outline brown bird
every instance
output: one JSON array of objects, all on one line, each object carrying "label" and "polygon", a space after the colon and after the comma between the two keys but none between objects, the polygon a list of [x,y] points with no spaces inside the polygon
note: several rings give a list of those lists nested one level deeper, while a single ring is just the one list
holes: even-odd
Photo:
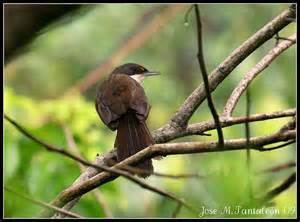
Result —
[{"label": "brown bird", "polygon": [[[127,63],[114,69],[107,79],[98,88],[96,99],[96,109],[103,123],[112,130],[117,130],[117,134],[114,145],[117,149],[117,160],[121,161],[154,143],[154,141],[146,124],[146,120],[148,116],[151,107],[147,100],[144,90],[141,84],[145,77],[151,76],[160,74],[157,72],[153,72],[149,71],[143,66],[133,63]],[[136,165],[149,173],[137,174],[142,177],[148,177],[153,170],[153,167],[151,159]]]}]

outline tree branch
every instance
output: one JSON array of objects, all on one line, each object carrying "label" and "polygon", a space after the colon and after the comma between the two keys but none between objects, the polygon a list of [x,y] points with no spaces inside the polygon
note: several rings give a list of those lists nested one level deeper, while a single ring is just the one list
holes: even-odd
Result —
[{"label": "tree branch", "polygon": [[[91,178],[100,172],[102,172],[102,170],[97,169],[93,167],[89,167],[73,182],[72,186],[76,185],[88,180],[90,178]],[[101,156],[97,155],[96,159],[93,163],[96,165],[108,165],[107,162],[111,159],[115,158],[115,153],[113,149],[112,151],[108,152],[105,156]],[[81,196],[80,196],[70,201],[64,205],[63,209],[65,209],[69,210],[80,200]],[[52,217],[56,218],[56,214]]]},{"label": "tree branch", "polygon": [[292,144],[296,142],[295,140],[291,140],[293,141],[289,141],[277,146],[269,147],[265,147],[264,146],[265,150],[269,151],[278,149]]},{"label": "tree branch", "polygon": [[78,214],[68,211],[65,210],[52,205],[38,200],[33,199],[30,197],[14,190],[6,186],[4,186],[4,189],[9,192],[13,193],[18,196],[31,202],[40,206],[53,210],[57,212],[59,212],[64,215],[74,218],[81,218],[83,217]]},{"label": "tree branch", "polygon": [[[227,127],[232,126],[238,124],[245,123],[246,121],[250,122],[267,120],[276,118],[291,117],[296,115],[296,109],[289,109],[287,110],[268,113],[256,114],[250,115],[247,119],[247,116],[235,117],[222,117],[220,118],[220,122],[222,127]],[[164,137],[165,140],[160,140],[160,137],[156,136],[156,131],[154,131],[154,137],[156,141],[160,142],[164,142],[175,139],[180,137],[194,135],[198,135],[201,133],[211,130],[215,129],[215,126],[214,121],[204,121],[202,122],[188,125],[188,127],[180,132],[175,131],[171,131],[169,135],[165,136]]]},{"label": "tree branch", "polygon": [[296,34],[294,34],[288,38],[292,39],[290,41],[286,40],[285,40],[281,42],[271,50],[247,73],[245,75],[238,85],[237,86],[233,91],[226,104],[224,108],[223,115],[229,117],[227,116],[231,116],[234,109],[238,101],[242,94],[250,84],[256,76],[269,66],[275,58],[276,58],[287,49],[291,46],[296,43]]},{"label": "tree branch", "polygon": [[172,214],[172,218],[176,218],[182,206],[182,204],[178,203]]},{"label": "tree branch", "polygon": [[[248,145],[251,135],[249,119],[251,108],[251,97],[250,90],[251,89],[247,88],[246,95],[246,112],[245,131],[245,135],[247,143]],[[251,153],[249,148],[247,145],[246,154],[246,155],[247,174],[248,174],[247,180],[247,184],[249,193],[249,197],[251,198],[253,197],[253,193],[251,181]]]},{"label": "tree branch", "polygon": [[[156,156],[163,156],[181,154],[203,153],[206,152],[222,152],[227,151],[240,150],[244,149],[247,145],[246,139],[237,139],[233,140],[225,140],[224,147],[219,149],[218,142],[186,142],[178,143],[156,144],[149,147],[141,151],[117,164],[112,168],[119,168],[125,165],[130,165],[135,164],[149,158]],[[103,172],[81,183],[70,187],[66,189],[57,196],[50,204],[57,206],[62,206],[75,198],[84,194],[95,188],[112,180],[118,177],[107,172]],[[296,131],[286,131],[284,132],[278,132],[274,134],[268,136],[256,137],[250,138],[248,146],[253,150],[264,151],[269,151],[263,148],[263,146],[268,144],[295,139]],[[52,215],[52,212],[46,211],[42,215],[47,217]]]},{"label": "tree branch", "polygon": [[[72,134],[70,130],[65,124],[61,124],[64,131],[65,136],[67,141],[68,146],[67,147],[69,151],[82,158],[77,146],[75,142]],[[113,215],[102,194],[100,191],[95,189],[92,192],[95,198],[99,204],[101,206],[106,217],[112,218],[114,216]],[[76,198],[76,200],[71,202],[73,203],[72,204],[68,204],[63,207],[63,209],[68,210],[69,210],[78,202],[80,198]],[[77,162],[80,169],[81,173],[84,173],[86,169],[81,163]],[[66,216],[63,214],[58,213],[54,215],[53,218],[63,218]]]},{"label": "tree branch", "polygon": [[295,172],[289,176],[285,181],[278,186],[268,192],[265,196],[260,199],[262,202],[266,202],[269,201],[281,193],[286,190],[295,182],[296,182],[296,174]]}]

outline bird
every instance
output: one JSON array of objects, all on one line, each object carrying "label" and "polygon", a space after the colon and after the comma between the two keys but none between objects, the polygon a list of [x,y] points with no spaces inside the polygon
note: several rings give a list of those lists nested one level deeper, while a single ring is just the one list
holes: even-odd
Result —
[{"label": "bird", "polygon": [[[134,63],[126,63],[115,68],[110,74],[107,79],[98,86],[96,96],[95,106],[98,114],[103,123],[111,130],[113,131],[117,130],[114,146],[117,151],[117,161],[119,162],[131,156],[149,146],[155,144],[154,140],[150,132],[146,123],[151,107],[146,96],[142,83],[146,77],[158,75],[161,73],[154,71],[149,71],[144,66]],[[153,171],[152,159],[148,159],[134,166],[142,170],[143,173],[138,173],[137,176],[145,178],[150,176]]]}]

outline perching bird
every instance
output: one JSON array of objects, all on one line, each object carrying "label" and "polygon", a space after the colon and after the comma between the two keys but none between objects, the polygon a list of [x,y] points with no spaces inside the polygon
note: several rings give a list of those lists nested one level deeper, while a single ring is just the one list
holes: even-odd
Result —
[{"label": "perching bird", "polygon": [[[107,79],[98,88],[96,99],[96,109],[103,123],[112,130],[117,130],[117,134],[114,145],[117,149],[117,160],[121,161],[154,143],[154,141],[146,124],[146,120],[148,116],[151,107],[147,100],[142,84],[145,77],[160,74],[157,72],[151,72],[142,66],[134,63],[127,63],[114,69]],[[149,172],[137,175],[143,177],[148,177],[153,171],[153,167],[151,159],[149,159],[135,166]]]}]

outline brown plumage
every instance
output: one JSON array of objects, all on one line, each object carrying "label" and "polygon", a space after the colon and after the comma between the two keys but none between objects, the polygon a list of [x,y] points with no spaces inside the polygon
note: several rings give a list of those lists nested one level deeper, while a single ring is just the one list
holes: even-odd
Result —
[{"label": "brown plumage", "polygon": [[[96,109],[102,121],[106,125],[112,130],[117,130],[117,134],[114,145],[117,149],[117,158],[119,162],[147,147],[155,143],[145,122],[148,116],[150,110],[150,106],[148,102],[143,88],[137,81],[129,76],[132,75],[147,72],[145,68],[136,64],[126,64],[115,69],[109,77],[109,78],[102,83],[98,90],[96,100]],[[153,168],[151,160],[147,160],[137,165],[140,168],[152,172]],[[138,176],[146,177],[150,175],[149,173],[140,175]]]}]

